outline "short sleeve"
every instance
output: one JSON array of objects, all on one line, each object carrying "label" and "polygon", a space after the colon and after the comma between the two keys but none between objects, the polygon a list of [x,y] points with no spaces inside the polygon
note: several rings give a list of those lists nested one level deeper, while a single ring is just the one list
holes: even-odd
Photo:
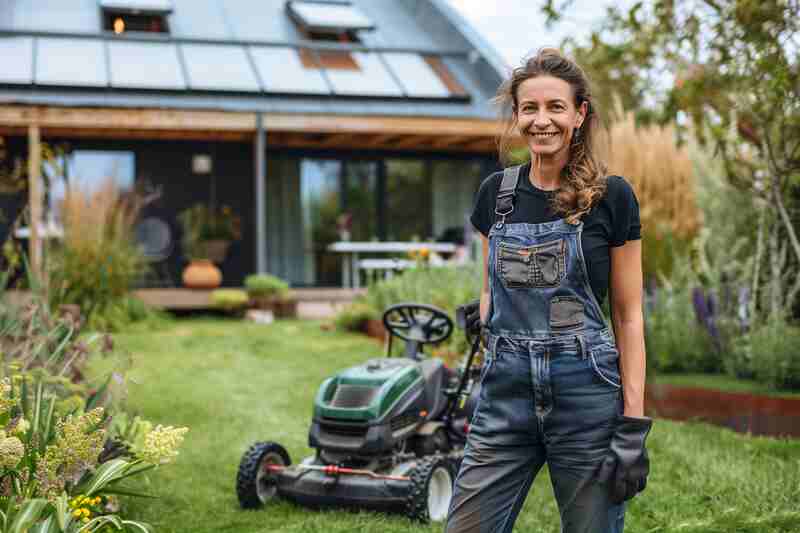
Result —
[{"label": "short sleeve", "polygon": [[639,205],[638,200],[632,187],[624,178],[617,176],[611,176],[608,181],[609,195],[612,211],[612,236],[610,246],[615,247],[622,246],[628,241],[641,239],[641,226]]},{"label": "short sleeve", "polygon": [[486,237],[488,235],[494,220],[494,214],[495,200],[499,186],[497,174],[492,174],[482,182],[475,196],[475,200],[470,220],[473,226]]}]

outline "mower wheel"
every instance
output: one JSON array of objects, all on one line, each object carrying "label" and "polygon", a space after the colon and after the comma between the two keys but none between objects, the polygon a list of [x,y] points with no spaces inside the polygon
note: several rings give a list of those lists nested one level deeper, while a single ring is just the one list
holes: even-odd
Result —
[{"label": "mower wheel", "polygon": [[453,491],[453,475],[449,461],[440,455],[436,455],[423,458],[418,461],[417,466],[410,472],[411,488],[406,503],[406,513],[409,518],[426,523],[430,521],[439,522],[446,520]]},{"label": "mower wheel", "polygon": [[263,505],[275,497],[277,492],[273,473],[264,467],[271,464],[283,466],[289,466],[291,462],[288,453],[281,445],[274,442],[256,442],[243,455],[238,469],[236,489],[241,508],[257,508]]}]

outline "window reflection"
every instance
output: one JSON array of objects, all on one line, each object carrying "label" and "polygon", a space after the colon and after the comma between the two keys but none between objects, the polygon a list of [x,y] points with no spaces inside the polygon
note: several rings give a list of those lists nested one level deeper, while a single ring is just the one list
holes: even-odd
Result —
[{"label": "window reflection", "polygon": [[57,221],[61,220],[61,206],[64,200],[67,187],[75,188],[87,195],[95,194],[109,178],[113,181],[121,194],[132,191],[134,186],[135,166],[135,153],[127,151],[112,151],[74,150],[67,155],[55,166],[51,166],[46,169],[50,183],[48,194],[48,203],[50,218]]},{"label": "window reflection", "polygon": [[431,181],[427,171],[425,161],[409,159],[391,159],[386,161],[386,208],[387,240],[392,241],[426,240],[431,237],[432,228],[431,223]]}]

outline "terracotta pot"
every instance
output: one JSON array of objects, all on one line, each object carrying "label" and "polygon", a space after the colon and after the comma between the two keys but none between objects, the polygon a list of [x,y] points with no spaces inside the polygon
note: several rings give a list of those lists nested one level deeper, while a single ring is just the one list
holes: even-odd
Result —
[{"label": "terracotta pot", "polygon": [[273,311],[276,318],[296,318],[297,314],[297,299],[281,299],[271,296],[253,296],[251,299],[251,307],[262,310],[269,310]]},{"label": "terracotta pot", "polygon": [[183,283],[185,287],[195,289],[213,289],[220,286],[222,279],[222,275],[219,269],[208,259],[195,259],[184,269],[182,277]]},{"label": "terracotta pot", "polygon": [[286,299],[282,300],[273,300],[273,310],[277,318],[296,318],[297,314],[297,300],[293,299]]},{"label": "terracotta pot", "polygon": [[367,335],[373,338],[377,339],[381,341],[385,340],[387,333],[382,320],[380,319],[371,319],[366,322],[365,330]]},{"label": "terracotta pot", "polygon": [[219,263],[223,262],[226,256],[230,241],[222,239],[214,239],[212,240],[207,240],[202,243],[206,251],[207,258],[214,263]]}]

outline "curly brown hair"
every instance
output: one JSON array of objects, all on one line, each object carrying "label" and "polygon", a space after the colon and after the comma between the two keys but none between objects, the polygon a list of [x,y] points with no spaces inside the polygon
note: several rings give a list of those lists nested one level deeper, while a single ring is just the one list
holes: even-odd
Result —
[{"label": "curly brown hair", "polygon": [[597,143],[601,130],[600,120],[591,100],[591,93],[588,79],[583,70],[572,60],[554,48],[542,48],[533,56],[525,59],[521,65],[513,70],[509,79],[500,86],[494,99],[505,115],[505,129],[498,139],[498,148],[500,159],[504,164],[510,163],[517,117],[517,92],[520,85],[526,80],[540,76],[552,76],[566,81],[572,88],[575,106],[579,107],[583,102],[587,102],[587,114],[580,128],[574,131],[570,144],[568,161],[562,172],[560,190],[552,199],[552,207],[555,213],[563,215],[568,223],[577,224],[582,216],[589,212],[605,193],[607,184],[605,163],[599,159]]}]

